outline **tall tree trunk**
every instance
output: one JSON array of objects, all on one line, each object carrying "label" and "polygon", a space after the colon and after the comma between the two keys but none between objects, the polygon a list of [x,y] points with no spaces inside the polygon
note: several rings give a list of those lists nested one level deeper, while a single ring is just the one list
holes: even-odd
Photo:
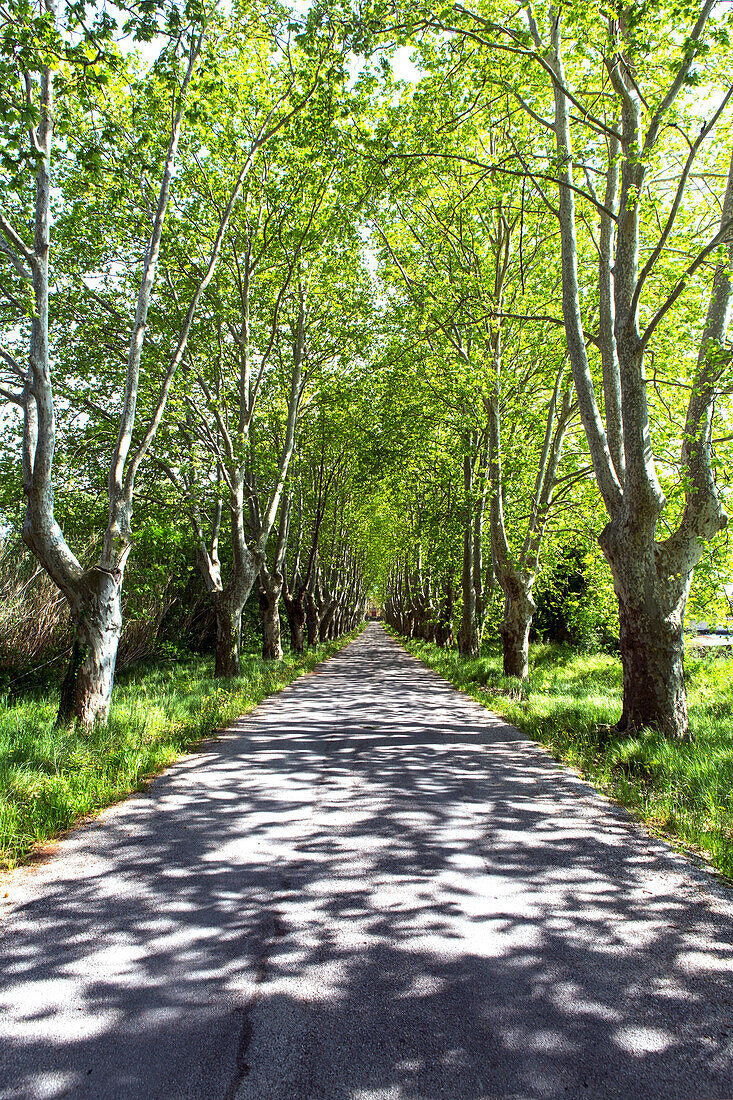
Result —
[{"label": "tall tree trunk", "polygon": [[506,577],[503,586],[505,594],[504,615],[500,630],[503,652],[503,674],[525,680],[528,675],[529,633],[536,604],[532,597],[532,586],[515,574]]},{"label": "tall tree trunk", "polygon": [[258,594],[263,643],[262,654],[264,660],[281,661],[283,657],[279,611],[279,599],[282,582],[275,575],[269,574],[264,579],[261,572]]},{"label": "tall tree trunk", "polygon": [[688,721],[683,662],[684,653],[683,622],[692,571],[670,576],[659,545],[647,536],[633,537],[630,531],[613,522],[602,532],[600,543],[610,565],[619,602],[620,650],[623,673],[623,711],[617,727],[620,731],[652,726],[678,738],[688,736]]},{"label": "tall tree trunk", "polygon": [[216,642],[214,675],[218,678],[227,678],[240,676],[241,617],[244,605],[232,599],[227,592],[217,594],[213,601],[216,619]]},{"label": "tall tree trunk", "polygon": [[[35,200],[33,246],[22,250],[31,270],[22,273],[33,286],[33,308],[25,311],[32,320],[28,367],[23,394],[13,399],[24,411],[22,467],[27,506],[22,537],[69,602],[74,632],[71,660],[62,686],[58,722],[78,719],[85,727],[108,718],[121,628],[121,592],[125,564],[132,545],[130,530],[136,472],[153,440],[165,408],[170,383],[180,358],[172,357],[152,419],[132,457],[129,453],[133,438],[141,356],[149,306],[154,291],[161,239],[176,160],[187,89],[196,66],[203,35],[190,51],[187,70],[177,94],[178,107],[172,110],[168,149],[140,283],[135,319],[130,332],[126,379],[117,439],[108,471],[109,508],[100,564],[85,573],[65,540],[54,514],[53,468],[57,439],[52,362],[49,350],[51,215],[54,108],[54,68],[41,68],[38,82],[28,82],[29,106],[39,108],[31,143],[35,146]],[[218,249],[192,302],[179,335],[176,354],[183,355],[198,299],[214,271]],[[16,232],[4,227],[5,251]],[[232,197],[226,220],[219,227],[225,229],[234,202]],[[52,22],[56,17],[49,5]]]},{"label": "tall tree trunk", "polygon": [[[719,230],[686,269],[690,274],[717,242],[727,245],[718,258],[682,435],[681,470],[686,503],[678,526],[662,541],[656,541],[658,524],[667,503],[658,478],[650,434],[644,357],[653,333],[675,301],[677,290],[655,303],[645,302],[646,328],[641,331],[639,303],[648,276],[658,280],[657,264],[670,248],[667,232],[673,228],[673,215],[655,249],[640,263],[641,196],[650,187],[645,177],[654,160],[656,141],[667,125],[664,117],[685,85],[696,54],[694,43],[700,39],[714,4],[704,4],[694,26],[686,28],[688,44],[651,119],[645,118],[637,78],[623,61],[631,24],[619,20],[620,46],[607,70],[616,99],[620,130],[610,143],[604,209],[612,215],[601,225],[599,306],[607,432],[598,409],[580,303],[589,300],[589,284],[579,276],[573,167],[578,162],[571,143],[571,119],[577,118],[578,101],[568,94],[562,55],[563,29],[559,16],[552,24],[549,48],[543,52],[553,72],[559,220],[562,254],[563,317],[582,419],[597,480],[610,520],[598,539],[610,566],[619,603],[620,641],[625,700],[619,729],[654,727],[678,738],[688,734],[683,665],[682,624],[689,586],[704,543],[726,525],[711,464],[712,422],[726,357],[725,346],[733,298],[731,222],[733,218],[733,156],[730,162]],[[543,49],[536,23],[530,25],[537,49]],[[678,177],[677,199],[682,200],[685,175]],[[708,135],[704,125],[697,141]]]},{"label": "tall tree trunk", "polygon": [[91,726],[96,721],[106,722],[109,712],[118,647],[122,624],[121,600],[122,574],[95,567],[87,572],[81,580],[78,597],[70,601],[74,631],[71,659],[62,685],[58,718],[59,725],[78,719],[84,726]]}]

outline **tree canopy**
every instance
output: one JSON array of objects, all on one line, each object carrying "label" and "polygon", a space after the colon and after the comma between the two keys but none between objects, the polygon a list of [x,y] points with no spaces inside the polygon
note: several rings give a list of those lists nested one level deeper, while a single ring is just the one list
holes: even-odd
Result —
[{"label": "tree canopy", "polygon": [[[216,673],[237,674],[243,616],[257,602],[266,658],[281,657],[280,606],[295,650],[358,623],[370,602],[396,629],[474,653],[496,638],[508,676],[527,677],[530,630],[619,649],[624,672],[623,729],[653,725],[676,737],[687,734],[683,657],[684,616],[724,614],[731,566],[726,529],[731,460],[730,269],[733,259],[733,60],[729,6],[714,2],[447,4],[318,0],[307,7],[255,0],[226,5],[165,0],[115,6],[12,0],[0,14],[0,395],[4,400],[0,509],[5,532],[17,532],[67,603],[75,634],[59,714],[91,723],[108,715],[120,635],[145,583],[176,568],[197,577],[216,625]],[[412,59],[409,79],[399,69],[407,51]]]}]

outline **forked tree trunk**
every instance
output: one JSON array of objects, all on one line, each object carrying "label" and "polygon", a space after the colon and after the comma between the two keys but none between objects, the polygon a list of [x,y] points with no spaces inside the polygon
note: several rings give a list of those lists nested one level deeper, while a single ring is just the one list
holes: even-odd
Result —
[{"label": "forked tree trunk", "polygon": [[[659,266],[672,249],[675,210],[680,209],[691,158],[672,183],[678,197],[656,248],[642,258],[639,241],[644,207],[639,197],[651,186],[646,178],[659,138],[668,124],[665,117],[686,84],[714,4],[706,4],[682,32],[691,48],[683,50],[651,117],[645,117],[637,76],[617,60],[624,57],[632,35],[631,23],[614,23],[619,36],[618,52],[607,68],[615,100],[609,109],[620,118],[620,129],[610,143],[600,235],[597,309],[587,280],[579,278],[574,166],[578,158],[572,147],[571,120],[576,120],[579,102],[567,88],[562,52],[564,29],[559,15],[551,24],[549,43],[542,43],[535,23],[531,32],[552,73],[556,161],[559,189],[557,210],[562,248],[562,293],[564,325],[580,409],[597,482],[610,520],[598,539],[612,570],[619,607],[624,703],[619,729],[654,727],[679,739],[688,735],[683,666],[682,622],[690,583],[705,543],[726,524],[711,461],[713,417],[727,359],[726,341],[733,298],[731,225],[733,221],[733,159],[731,155],[718,233],[694,256],[674,291],[639,306],[642,289],[659,282]],[[690,273],[720,247],[688,402],[682,438],[680,471],[685,504],[677,524],[660,543],[654,540],[666,505],[651,444],[644,356],[656,327],[668,313]],[[606,409],[605,427],[597,404],[583,323],[583,307],[598,317]],[[693,157],[709,128],[707,122],[690,150]],[[711,122],[714,126],[727,101],[725,97]],[[640,326],[640,313],[647,314],[646,329]]]},{"label": "forked tree trunk", "polygon": [[214,675],[218,678],[227,678],[240,676],[241,620],[243,605],[239,605],[224,596],[214,601],[217,633],[216,642]]},{"label": "forked tree trunk", "polygon": [[198,519],[194,516],[194,525],[199,541],[196,561],[214,608],[216,624],[216,640],[214,676],[219,679],[240,676],[241,622],[243,611],[251,592],[257,573],[255,560],[245,544],[241,529],[241,521],[236,513],[239,509],[236,505],[232,510],[232,539],[235,545],[230,577],[226,586],[222,587],[221,569],[216,548],[218,541],[218,533],[210,553],[207,548]]},{"label": "forked tree trunk", "polygon": [[109,713],[117,653],[122,624],[121,602],[122,574],[95,567],[87,572],[81,580],[78,598],[70,602],[74,632],[71,658],[62,686],[57,722],[62,724],[77,720],[89,728],[97,721],[106,722]]},{"label": "forked tree trunk", "polygon": [[505,599],[503,620],[500,629],[503,653],[503,675],[524,679],[528,678],[529,635],[532,619],[536,606],[531,593],[531,587],[522,584],[514,578],[505,585]]}]

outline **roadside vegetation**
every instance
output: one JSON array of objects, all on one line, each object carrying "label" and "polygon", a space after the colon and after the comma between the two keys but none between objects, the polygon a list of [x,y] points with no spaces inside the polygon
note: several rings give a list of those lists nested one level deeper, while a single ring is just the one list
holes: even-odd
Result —
[{"label": "roadside vegetation", "polygon": [[57,691],[37,692],[12,701],[0,696],[0,868],[11,868],[23,860],[33,847],[59,834],[85,815],[93,813],[144,787],[147,781],[186,752],[337,651],[358,631],[296,655],[287,650],[280,662],[264,661],[258,654],[242,654],[241,676],[222,681],[213,677],[213,656],[197,657],[155,665],[147,663],[119,674],[109,721],[86,730],[80,723],[57,726]]},{"label": "roadside vegetation", "polygon": [[649,729],[622,735],[612,733],[611,726],[618,718],[622,691],[620,661],[609,654],[580,652],[569,646],[536,643],[530,647],[530,676],[525,682],[502,675],[500,648],[485,649],[479,657],[466,659],[426,641],[399,639],[409,651],[449,681],[547,747],[556,759],[573,767],[607,795],[635,812],[654,832],[702,856],[721,873],[733,879],[733,660],[713,657],[687,657],[685,664],[690,717],[691,740],[681,742]]}]

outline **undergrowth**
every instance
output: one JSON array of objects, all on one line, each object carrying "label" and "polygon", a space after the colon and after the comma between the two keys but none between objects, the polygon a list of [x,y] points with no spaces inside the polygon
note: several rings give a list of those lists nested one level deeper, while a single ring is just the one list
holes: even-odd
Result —
[{"label": "undergrowth", "polygon": [[533,645],[530,652],[530,681],[523,682],[502,676],[500,652],[487,653],[475,659],[463,659],[428,642],[400,639],[413,654],[464,691],[547,747],[555,758],[570,765],[615,800],[634,811],[656,833],[683,847],[703,855],[718,871],[733,879],[733,660],[713,657],[686,657],[685,666],[692,740],[688,743],[672,740],[652,730],[632,735],[615,735],[609,729],[621,713],[621,671],[619,659],[603,654],[589,654],[554,645]]},{"label": "undergrowth", "polygon": [[213,658],[198,658],[129,670],[117,678],[109,723],[86,732],[75,726],[56,728],[57,693],[40,692],[16,701],[0,698],[0,867],[11,868],[23,860],[34,846],[69,828],[77,819],[124,798],[202,739],[206,738],[341,648],[354,634],[307,651],[301,658],[287,652],[282,663],[267,662],[255,655],[243,655],[241,676],[228,682],[213,679]]}]

